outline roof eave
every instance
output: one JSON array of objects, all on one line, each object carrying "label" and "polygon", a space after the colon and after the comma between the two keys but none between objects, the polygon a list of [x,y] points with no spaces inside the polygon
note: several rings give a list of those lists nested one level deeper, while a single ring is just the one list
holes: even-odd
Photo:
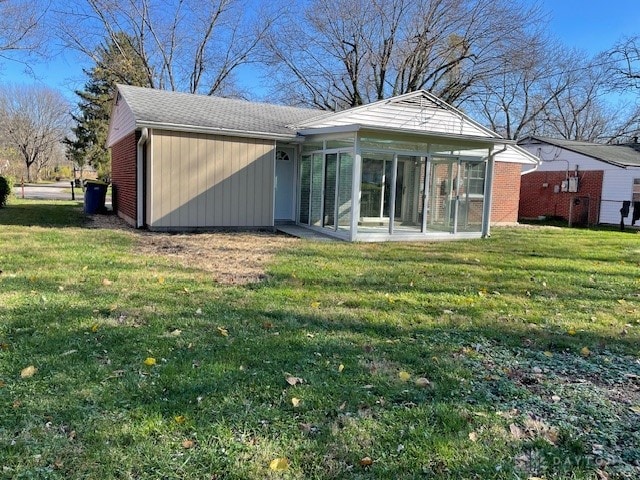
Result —
[{"label": "roof eave", "polygon": [[302,136],[329,134],[359,132],[390,133],[414,136],[419,137],[425,137],[431,139],[456,140],[484,146],[503,145],[516,145],[515,141],[506,139],[499,137],[481,137],[470,135],[453,134],[442,132],[435,132],[406,129],[383,127],[370,126],[361,124],[349,124],[338,126],[301,129],[297,132]]},{"label": "roof eave", "polygon": [[153,129],[177,131],[189,133],[212,134],[227,136],[263,139],[274,140],[272,139],[291,140],[296,139],[296,132],[292,131],[292,134],[287,134],[271,132],[264,132],[228,129],[213,127],[186,125],[161,122],[139,121],[135,123],[137,128],[149,128]]}]

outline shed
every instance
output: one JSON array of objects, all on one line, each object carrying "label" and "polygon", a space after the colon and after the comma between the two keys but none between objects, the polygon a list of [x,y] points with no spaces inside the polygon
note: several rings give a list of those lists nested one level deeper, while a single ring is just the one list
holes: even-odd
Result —
[{"label": "shed", "polygon": [[423,90],[339,112],[331,112],[118,85],[109,128],[108,144],[111,149],[115,211],[131,224],[155,230],[190,230],[224,228],[273,228],[280,223],[294,223],[341,239],[363,241],[474,237],[488,235],[491,223],[516,223],[522,164],[536,165],[538,158],[473,121],[468,116]]}]

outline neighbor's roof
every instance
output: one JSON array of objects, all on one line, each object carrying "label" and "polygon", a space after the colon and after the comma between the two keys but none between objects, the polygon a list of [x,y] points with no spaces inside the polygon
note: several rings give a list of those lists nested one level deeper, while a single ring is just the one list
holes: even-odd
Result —
[{"label": "neighbor's roof", "polygon": [[117,85],[118,91],[133,113],[138,127],[178,127],[231,132],[296,136],[296,130],[286,125],[300,122],[318,115],[318,110],[292,107],[225,98],[122,85]]},{"label": "neighbor's roof", "polygon": [[587,156],[600,161],[621,167],[636,167],[640,166],[640,146],[637,144],[622,144],[618,145],[600,144],[582,141],[577,141],[537,136],[530,136],[518,142],[520,144],[526,144],[544,143],[558,147]]}]

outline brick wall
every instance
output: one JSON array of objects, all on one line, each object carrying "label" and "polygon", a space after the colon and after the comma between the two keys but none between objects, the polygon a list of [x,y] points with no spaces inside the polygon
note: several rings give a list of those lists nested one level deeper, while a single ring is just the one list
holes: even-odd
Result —
[{"label": "brick wall", "polygon": [[113,203],[114,209],[118,215],[129,223],[135,225],[137,216],[136,187],[136,166],[137,144],[140,134],[139,132],[133,132],[111,147],[112,167]]},{"label": "brick wall", "polygon": [[518,215],[521,175],[521,164],[517,163],[496,162],[494,168],[493,190],[491,214],[491,224],[509,224],[516,223],[518,219]]},{"label": "brick wall", "polygon": [[[603,171],[599,170],[578,172],[579,184],[578,192],[555,192],[566,178],[567,173],[563,171],[533,172],[522,176],[520,195],[520,207],[519,219],[532,219],[540,216],[559,217],[568,220],[571,211],[573,222],[578,224],[583,223],[593,224],[598,223],[599,210],[602,191]],[[569,173],[574,176],[574,171]]]}]

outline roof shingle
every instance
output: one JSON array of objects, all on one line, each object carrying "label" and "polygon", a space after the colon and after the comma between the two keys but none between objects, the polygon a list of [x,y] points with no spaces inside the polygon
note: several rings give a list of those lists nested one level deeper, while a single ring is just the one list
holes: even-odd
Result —
[{"label": "roof shingle", "polygon": [[138,124],[189,127],[196,129],[215,129],[228,132],[233,131],[245,133],[268,134],[296,136],[296,129],[288,126],[318,116],[321,111],[317,110],[246,101],[242,100],[191,94],[123,85],[118,85],[118,89],[122,97],[131,109]]}]

